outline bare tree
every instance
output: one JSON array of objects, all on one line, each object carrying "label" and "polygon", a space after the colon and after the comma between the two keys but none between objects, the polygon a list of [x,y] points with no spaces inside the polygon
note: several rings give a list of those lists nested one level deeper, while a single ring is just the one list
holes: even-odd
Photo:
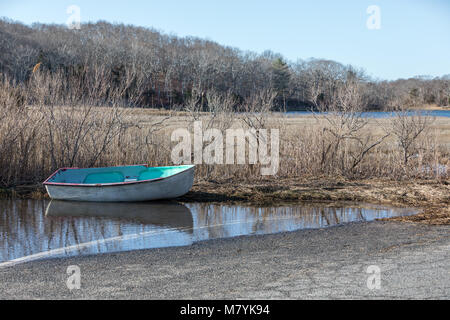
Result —
[{"label": "bare tree", "polygon": [[363,133],[365,128],[369,123],[369,119],[364,116],[362,107],[364,98],[359,84],[354,81],[348,81],[341,84],[334,92],[332,102],[328,104],[317,103],[316,106],[320,113],[315,113],[315,116],[318,121],[324,121],[321,146],[322,152],[321,161],[321,165],[324,171],[328,169],[338,168],[341,174],[347,175],[352,174],[357,167],[371,150],[383,142],[390,135],[388,134],[378,139],[374,138],[370,133]]},{"label": "bare tree", "polygon": [[418,144],[417,144],[419,137],[425,133],[435,119],[420,111],[407,111],[404,106],[402,107],[398,106],[393,110],[394,116],[389,119],[389,123],[385,131],[390,132],[395,138],[395,140],[401,149],[403,166],[406,171],[410,159],[418,153]]},{"label": "bare tree", "polygon": [[243,111],[242,121],[250,128],[258,130],[259,129],[263,129],[267,127],[268,118],[271,114],[273,110],[275,98],[276,98],[278,94],[275,90],[271,89],[264,89],[254,93],[249,97],[245,101],[242,107]]}]

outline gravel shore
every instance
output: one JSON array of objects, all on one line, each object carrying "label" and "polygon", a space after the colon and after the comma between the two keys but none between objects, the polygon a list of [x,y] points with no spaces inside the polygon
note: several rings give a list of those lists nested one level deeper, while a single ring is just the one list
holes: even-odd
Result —
[{"label": "gravel shore", "polygon": [[[0,269],[0,299],[256,299],[378,299],[450,299],[450,227],[391,222],[372,222],[368,223],[356,223],[325,229],[300,231],[280,234],[244,237],[206,241],[191,246],[127,252],[70,258],[42,260]],[[66,284],[68,277],[67,266],[79,265],[81,273],[81,289],[69,290]],[[367,285],[367,279],[374,275],[366,273],[369,266],[378,266],[380,270],[381,288],[370,290]]]}]

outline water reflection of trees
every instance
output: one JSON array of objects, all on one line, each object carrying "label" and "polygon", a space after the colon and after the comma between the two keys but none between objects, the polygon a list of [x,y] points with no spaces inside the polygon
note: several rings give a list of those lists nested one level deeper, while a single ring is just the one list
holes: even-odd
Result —
[{"label": "water reflection of trees", "polygon": [[[324,204],[306,204],[301,206],[269,208],[261,208],[204,204],[187,204],[186,206],[158,207],[158,214],[150,217],[142,206],[125,206],[119,210],[128,211],[127,217],[133,216],[133,208],[137,209],[134,216],[140,216],[137,221],[115,219],[111,217],[86,215],[82,217],[62,216],[44,216],[49,201],[23,200],[2,200],[0,204],[0,262],[54,249],[92,242],[92,245],[82,247],[66,254],[88,254],[165,246],[189,244],[193,241],[242,235],[272,233],[302,229],[324,227],[349,222],[371,220],[396,215],[409,214],[412,210],[402,209],[388,209],[376,207],[361,207],[349,205],[337,207],[329,207]],[[124,240],[114,238],[145,232],[145,236]],[[101,241],[113,237],[114,241]],[[112,211],[107,211],[105,215],[111,215]],[[148,237],[149,232],[156,232]]]},{"label": "water reflection of trees", "polygon": [[395,215],[406,214],[400,209],[388,209],[374,206],[360,207],[353,205],[338,207],[329,207],[324,204],[307,204],[300,206],[258,208],[254,207],[222,206],[200,203],[202,204],[191,204],[190,207],[195,214],[195,234],[198,239],[218,238],[235,236],[239,235],[273,233],[302,229],[326,227],[344,223],[360,221],[369,221]]},{"label": "water reflection of trees", "polygon": [[[56,216],[46,217],[45,212],[49,201],[23,200],[5,200],[0,202],[0,237],[1,241],[0,252],[0,261],[5,261],[53,249],[74,246],[80,244],[94,242],[89,246],[84,246],[67,253],[72,255],[77,254],[93,254],[103,252],[119,251],[140,248],[169,245],[161,242],[174,240],[162,235],[158,237],[158,233],[170,228],[170,221],[163,219],[164,224],[160,224],[154,219],[156,224],[144,223],[115,219],[110,219],[106,217],[88,217]],[[128,238],[123,241],[119,238],[115,242],[116,237],[145,233],[152,233],[156,236]],[[185,207],[184,216],[179,218],[183,221],[188,221],[189,210]],[[192,230],[192,217],[190,217],[190,226]],[[112,239],[115,241],[102,241],[106,239]],[[181,242],[180,238],[175,241]]]}]

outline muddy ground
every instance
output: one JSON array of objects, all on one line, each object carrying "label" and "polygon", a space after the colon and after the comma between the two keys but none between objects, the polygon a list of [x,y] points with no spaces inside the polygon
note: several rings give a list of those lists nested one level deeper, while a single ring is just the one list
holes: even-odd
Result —
[{"label": "muddy ground", "polygon": [[248,205],[267,206],[303,202],[332,202],[349,201],[412,207],[422,209],[421,213],[415,216],[394,218],[392,220],[418,222],[437,225],[450,225],[450,184],[448,180],[441,181],[429,180],[395,181],[378,179],[362,180],[357,181],[320,179],[315,179],[289,179],[263,180],[252,183],[241,183],[237,185],[234,183],[225,181],[199,182],[194,185],[190,193],[180,199],[184,202],[195,202],[244,203]]}]

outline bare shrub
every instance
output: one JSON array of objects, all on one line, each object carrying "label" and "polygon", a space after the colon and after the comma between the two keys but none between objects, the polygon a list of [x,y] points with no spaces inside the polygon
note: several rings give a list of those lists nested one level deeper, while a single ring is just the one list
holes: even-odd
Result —
[{"label": "bare shrub", "polygon": [[334,173],[337,168],[338,173],[348,176],[354,174],[358,166],[371,150],[383,142],[390,135],[388,134],[376,140],[371,133],[364,130],[369,123],[369,119],[363,116],[364,97],[361,90],[359,83],[352,81],[347,81],[339,85],[333,94],[333,99],[329,102],[325,104],[316,100],[316,107],[321,113],[319,114],[315,113],[316,119],[320,117],[325,120],[325,124],[322,128],[321,140],[320,145],[321,155],[320,164],[323,172],[328,173]]},{"label": "bare shrub", "polygon": [[237,102],[234,96],[231,91],[227,91],[224,95],[220,93],[215,90],[209,90],[206,95],[207,103],[207,108],[208,118],[206,122],[204,129],[215,128],[223,131],[231,127],[235,118],[234,108]]},{"label": "bare shrub", "polygon": [[192,120],[197,121],[203,120],[203,129],[206,130],[211,128],[215,128],[221,130],[225,130],[231,127],[233,123],[235,114],[234,109],[237,103],[235,98],[231,91],[229,91],[223,94],[213,89],[211,89],[204,95],[193,89],[191,96],[187,102],[185,109],[190,115]]},{"label": "bare shrub", "polygon": [[0,184],[7,186],[13,185],[19,180],[31,181],[36,169],[32,154],[36,147],[35,143],[41,126],[42,118],[30,112],[30,108],[25,106],[25,94],[22,86],[12,84],[8,78],[2,78],[0,85]]},{"label": "bare shrub", "polygon": [[275,90],[271,89],[264,89],[254,93],[249,97],[245,101],[242,109],[244,113],[242,120],[248,127],[256,130],[263,129],[267,127],[267,122],[272,112],[274,105],[274,101],[278,94]]},{"label": "bare shrub", "polygon": [[[235,109],[237,102],[235,97],[231,91],[228,91],[224,94],[221,93],[211,88],[205,95],[199,93],[195,89],[185,108],[191,116],[190,121],[191,128],[194,121],[200,121],[202,124],[202,130],[216,129],[225,135],[226,130],[232,127],[235,122],[236,116]],[[217,171],[217,166],[209,165],[200,165],[197,171],[201,173],[205,177],[209,179],[213,177],[213,171]]]},{"label": "bare shrub", "polygon": [[[33,90],[26,90],[21,86],[4,79],[0,83],[0,186],[8,187],[39,182],[59,167],[86,167],[141,163],[150,163],[156,165],[169,164],[170,147],[164,135],[159,132],[170,115],[144,119],[139,115],[134,116],[133,110],[116,107],[97,107],[83,104],[84,100],[72,98],[65,101],[67,105],[56,105],[52,103],[60,101],[59,91],[61,86],[56,77],[46,78],[46,74],[37,73],[33,81]],[[34,100],[35,106],[25,106],[24,101]],[[48,94],[55,93],[54,97]]]},{"label": "bare shrub", "polygon": [[116,108],[112,108],[106,113],[91,106],[75,106],[54,108],[54,106],[43,107],[47,130],[47,153],[50,157],[52,162],[52,167],[73,167],[75,164],[90,167],[97,164],[110,146],[113,139],[122,134],[125,128],[121,119],[121,111]]},{"label": "bare shrub", "polygon": [[412,112],[407,110],[403,107],[398,107],[393,110],[394,115],[389,120],[389,124],[385,127],[385,131],[393,135],[399,149],[400,161],[402,167],[405,174],[409,171],[410,160],[414,157],[418,157],[420,153],[427,153],[428,149],[420,146],[421,136],[426,136],[431,125],[435,119],[424,113],[419,111],[414,111]]},{"label": "bare shrub", "polygon": [[201,94],[196,90],[192,90],[190,97],[187,100],[185,105],[184,110],[189,113],[193,120],[198,121],[200,118],[203,111],[203,108]]}]

